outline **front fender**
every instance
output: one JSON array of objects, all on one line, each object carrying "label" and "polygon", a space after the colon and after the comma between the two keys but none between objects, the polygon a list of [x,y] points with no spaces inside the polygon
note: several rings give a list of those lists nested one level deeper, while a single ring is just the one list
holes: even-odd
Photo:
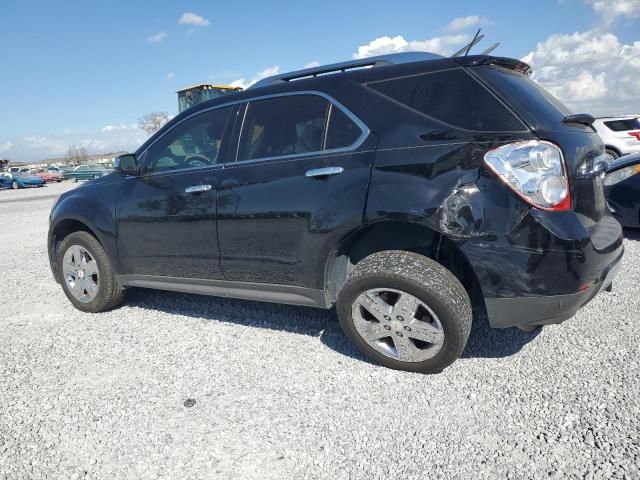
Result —
[{"label": "front fender", "polygon": [[48,245],[50,263],[55,278],[58,279],[56,268],[57,262],[57,244],[67,235],[80,229],[89,231],[100,243],[112,262],[112,267],[118,275],[121,271],[120,264],[117,252],[115,212],[116,201],[121,182],[110,182],[101,184],[93,184],[77,188],[63,195],[56,203],[51,211],[47,245]]}]

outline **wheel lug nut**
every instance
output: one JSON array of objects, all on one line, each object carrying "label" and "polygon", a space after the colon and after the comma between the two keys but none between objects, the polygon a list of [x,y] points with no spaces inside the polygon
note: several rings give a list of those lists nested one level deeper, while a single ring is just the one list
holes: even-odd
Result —
[{"label": "wheel lug nut", "polygon": [[399,314],[396,318],[398,319],[396,320],[402,321],[405,319],[401,316]]},{"label": "wheel lug nut", "polygon": [[403,334],[400,332],[396,332],[396,335],[400,337],[403,337]]},{"label": "wheel lug nut", "polygon": [[408,326],[404,326],[404,329],[407,331],[411,331],[411,328]]},{"label": "wheel lug nut", "polygon": [[391,330],[391,327],[388,325],[384,325],[384,328],[387,330]]}]

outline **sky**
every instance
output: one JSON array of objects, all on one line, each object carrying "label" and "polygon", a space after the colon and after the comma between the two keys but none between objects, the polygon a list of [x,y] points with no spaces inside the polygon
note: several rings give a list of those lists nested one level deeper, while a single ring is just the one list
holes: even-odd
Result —
[{"label": "sky", "polygon": [[0,0],[0,158],[30,162],[64,155],[71,145],[84,147],[91,153],[136,149],[147,137],[136,125],[142,115],[155,111],[177,114],[177,89],[199,82],[231,83],[245,87],[269,74],[384,53],[419,50],[449,55],[470,40],[478,27],[487,35],[476,51],[501,41],[495,55],[525,59],[534,67],[533,78],[576,111],[595,114],[640,113],[640,0],[541,0],[525,3],[499,0],[434,2],[425,0],[390,2],[370,0],[365,8],[356,2],[326,0],[322,2],[246,0],[240,3],[197,0],[173,1]]}]

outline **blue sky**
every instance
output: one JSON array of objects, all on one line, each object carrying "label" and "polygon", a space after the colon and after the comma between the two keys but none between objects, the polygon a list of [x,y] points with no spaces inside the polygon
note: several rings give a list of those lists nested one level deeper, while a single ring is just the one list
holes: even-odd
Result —
[{"label": "blue sky", "polygon": [[[617,101],[616,110],[640,106],[616,94],[621,88],[632,88],[624,94],[637,99],[635,87],[620,83],[621,75],[640,73],[640,42],[640,0],[589,1],[585,0],[547,0],[524,4],[509,1],[473,2],[368,2],[366,8],[354,2],[246,1],[241,3],[193,1],[177,2],[90,1],[42,2],[3,0],[0,4],[0,51],[3,67],[0,74],[0,155],[21,162],[62,155],[71,144],[86,146],[92,152],[121,148],[133,149],[145,136],[135,126],[137,119],[145,113],[161,110],[175,115],[177,108],[175,89],[200,82],[247,84],[265,71],[285,71],[300,68],[312,62],[329,63],[363,55],[428,47],[449,54],[480,25],[487,37],[482,44],[486,47],[495,41],[503,42],[496,54],[521,58],[526,56],[540,72],[539,81],[573,107],[609,108]],[[589,57],[576,64],[574,54]]]}]

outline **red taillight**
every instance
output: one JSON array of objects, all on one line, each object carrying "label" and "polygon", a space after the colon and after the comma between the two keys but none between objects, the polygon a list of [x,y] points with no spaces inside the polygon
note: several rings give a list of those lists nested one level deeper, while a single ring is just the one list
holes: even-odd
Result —
[{"label": "red taillight", "polygon": [[628,132],[629,135],[635,137],[639,142],[640,140],[640,131],[636,132]]}]

